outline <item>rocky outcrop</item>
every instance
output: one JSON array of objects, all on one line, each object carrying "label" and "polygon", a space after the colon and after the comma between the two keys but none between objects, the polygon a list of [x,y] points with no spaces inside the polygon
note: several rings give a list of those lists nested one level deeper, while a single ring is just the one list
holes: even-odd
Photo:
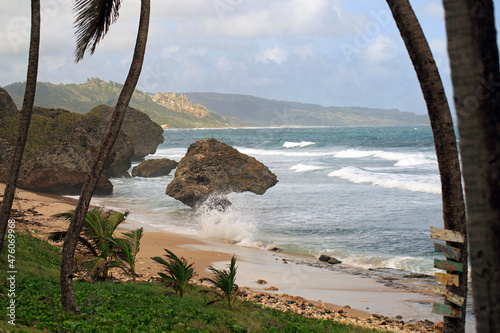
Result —
[{"label": "rocky outcrop", "polygon": [[177,112],[190,114],[198,118],[210,117],[211,115],[205,106],[198,104],[192,102],[186,95],[182,94],[160,92],[156,94],[151,96],[152,100],[158,104],[165,107]]},{"label": "rocky outcrop", "polygon": [[[97,150],[107,127],[107,123],[99,116],[95,114],[81,115],[62,110],[35,108],[32,118],[32,123],[20,173],[18,184],[20,188],[49,193],[74,195],[79,194]],[[127,171],[131,164],[130,159],[134,152],[132,140],[125,133],[120,133],[104,166],[105,173],[100,179],[95,192],[97,194],[112,194],[113,187],[108,178],[112,175],[128,175]],[[5,181],[8,167],[6,162],[13,149],[14,143],[13,135],[5,135],[0,142],[0,156],[8,156],[0,163],[0,181]],[[3,125],[7,126],[16,126],[13,119],[11,123]]]},{"label": "rocky outcrop", "polygon": [[[129,107],[122,125],[121,131],[132,139],[134,150],[132,160],[141,160],[146,156],[150,154],[154,154],[159,144],[163,143],[164,139],[163,134],[163,130],[161,126],[151,120],[149,116],[143,112]],[[110,120],[114,108],[105,105],[101,105],[93,109],[91,113],[101,116],[106,122]]]},{"label": "rocky outcrop", "polygon": [[[278,181],[276,176],[264,165],[254,158],[239,152],[230,146],[211,138],[207,138],[191,144],[186,154],[179,163],[176,170],[174,179],[167,187],[166,194],[182,202],[190,207],[194,207],[205,202],[213,196],[219,197],[220,206],[224,206],[230,203],[223,195],[233,192],[239,193],[249,191],[261,195],[265,193],[267,189],[275,185]],[[215,203],[216,208],[219,203]]]},{"label": "rocky outcrop", "polygon": [[177,167],[178,162],[168,159],[164,158],[162,159],[151,159],[145,160],[135,167],[133,168],[132,172],[132,176],[137,177],[156,177],[169,175],[171,171]]},{"label": "rocky outcrop", "polygon": [[17,107],[8,92],[2,88],[0,88],[0,119],[6,117],[11,116],[17,113],[18,111]]}]

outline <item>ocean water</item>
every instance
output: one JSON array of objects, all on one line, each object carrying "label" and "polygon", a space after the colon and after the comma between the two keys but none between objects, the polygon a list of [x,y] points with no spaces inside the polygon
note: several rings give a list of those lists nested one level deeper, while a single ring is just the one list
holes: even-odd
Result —
[{"label": "ocean water", "polygon": [[225,212],[202,210],[195,211],[165,194],[165,190],[173,175],[155,178],[111,179],[115,187],[113,196],[99,198],[94,202],[118,209],[131,210],[130,220],[136,220],[164,231],[219,240],[239,245],[266,249],[276,246],[286,252],[314,256],[324,253],[335,257],[352,266],[363,268],[394,268],[410,272],[431,274],[436,271],[433,267],[433,243],[429,235],[429,226],[443,226],[439,175],[430,127],[310,127],[304,128],[189,129],[169,129],[164,132],[165,141],[150,158],[169,158],[179,161],[184,155],[189,145],[196,140],[211,137],[230,145],[262,162],[277,175],[279,183],[261,196],[252,193],[232,194],[228,196],[233,206]]}]

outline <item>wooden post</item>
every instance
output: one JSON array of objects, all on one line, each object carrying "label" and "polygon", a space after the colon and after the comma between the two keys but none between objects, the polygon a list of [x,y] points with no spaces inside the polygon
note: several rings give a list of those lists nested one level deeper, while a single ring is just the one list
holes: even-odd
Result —
[{"label": "wooden post", "polygon": [[466,277],[467,265],[466,246],[466,238],[464,234],[456,231],[433,227],[431,227],[430,237],[433,239],[447,241],[446,245],[438,242],[434,243],[435,252],[438,252],[446,256],[446,260],[435,259],[433,267],[445,270],[447,273],[435,273],[435,275],[444,286],[438,285],[433,287],[433,291],[438,294],[444,296],[445,300],[445,304],[435,303],[434,302],[432,312],[437,314],[442,315],[446,318],[462,318],[465,313],[465,304],[467,285],[467,275]]}]

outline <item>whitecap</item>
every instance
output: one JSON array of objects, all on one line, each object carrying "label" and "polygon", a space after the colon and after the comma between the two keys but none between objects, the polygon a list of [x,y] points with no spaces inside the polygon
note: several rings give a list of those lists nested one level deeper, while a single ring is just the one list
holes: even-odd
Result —
[{"label": "whitecap", "polygon": [[426,164],[430,164],[437,165],[437,160],[435,154],[427,154],[420,152],[416,153],[389,152],[381,150],[377,150],[367,151],[355,149],[346,149],[348,150],[343,150],[334,154],[335,158],[352,158],[350,159],[358,158],[373,157],[381,159],[388,160],[397,161],[394,166],[401,167],[413,166],[417,166]]},{"label": "whitecap", "polygon": [[303,141],[299,142],[285,142],[283,145],[284,148],[294,148],[299,147],[301,148],[316,144],[315,142]]},{"label": "whitecap", "polygon": [[400,174],[380,173],[370,172],[351,166],[334,171],[328,174],[329,177],[337,177],[357,184],[362,183],[368,183],[386,188],[395,188],[415,192],[421,192],[435,194],[441,194],[441,189],[438,175],[416,175]]},{"label": "whitecap", "polygon": [[298,164],[291,167],[290,170],[293,170],[297,172],[305,172],[310,171],[326,169],[324,167],[312,165],[300,164]]}]

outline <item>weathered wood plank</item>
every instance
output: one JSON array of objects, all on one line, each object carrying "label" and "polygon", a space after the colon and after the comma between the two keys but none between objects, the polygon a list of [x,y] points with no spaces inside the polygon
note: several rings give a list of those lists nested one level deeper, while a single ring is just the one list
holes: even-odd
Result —
[{"label": "weathered wood plank", "polygon": [[459,285],[459,277],[460,276],[456,275],[441,273],[435,273],[435,276],[439,279],[442,284],[446,285],[450,285],[458,287]]},{"label": "weathered wood plank", "polygon": [[437,285],[433,287],[433,292],[437,294],[445,296],[446,299],[451,302],[461,307],[463,306],[465,300],[464,297],[462,297],[451,292],[447,290],[446,291],[446,287],[439,285]]},{"label": "weathered wood plank", "polygon": [[447,305],[438,303],[434,303],[433,306],[432,312],[441,315],[448,317],[459,318],[463,315],[460,309],[453,308],[452,306]]},{"label": "weathered wood plank", "polygon": [[465,242],[465,238],[463,234],[459,232],[451,230],[434,227],[430,227],[430,236],[431,238],[441,240],[454,242],[459,243],[463,243]]},{"label": "weathered wood plank", "polygon": [[439,252],[443,254],[449,259],[451,259],[457,261],[461,258],[461,251],[457,248],[449,246],[439,243],[436,242],[435,244],[434,242],[435,252]]},{"label": "weathered wood plank", "polygon": [[458,262],[450,261],[435,259],[434,262],[434,267],[436,268],[445,270],[449,272],[463,272],[463,264]]}]

